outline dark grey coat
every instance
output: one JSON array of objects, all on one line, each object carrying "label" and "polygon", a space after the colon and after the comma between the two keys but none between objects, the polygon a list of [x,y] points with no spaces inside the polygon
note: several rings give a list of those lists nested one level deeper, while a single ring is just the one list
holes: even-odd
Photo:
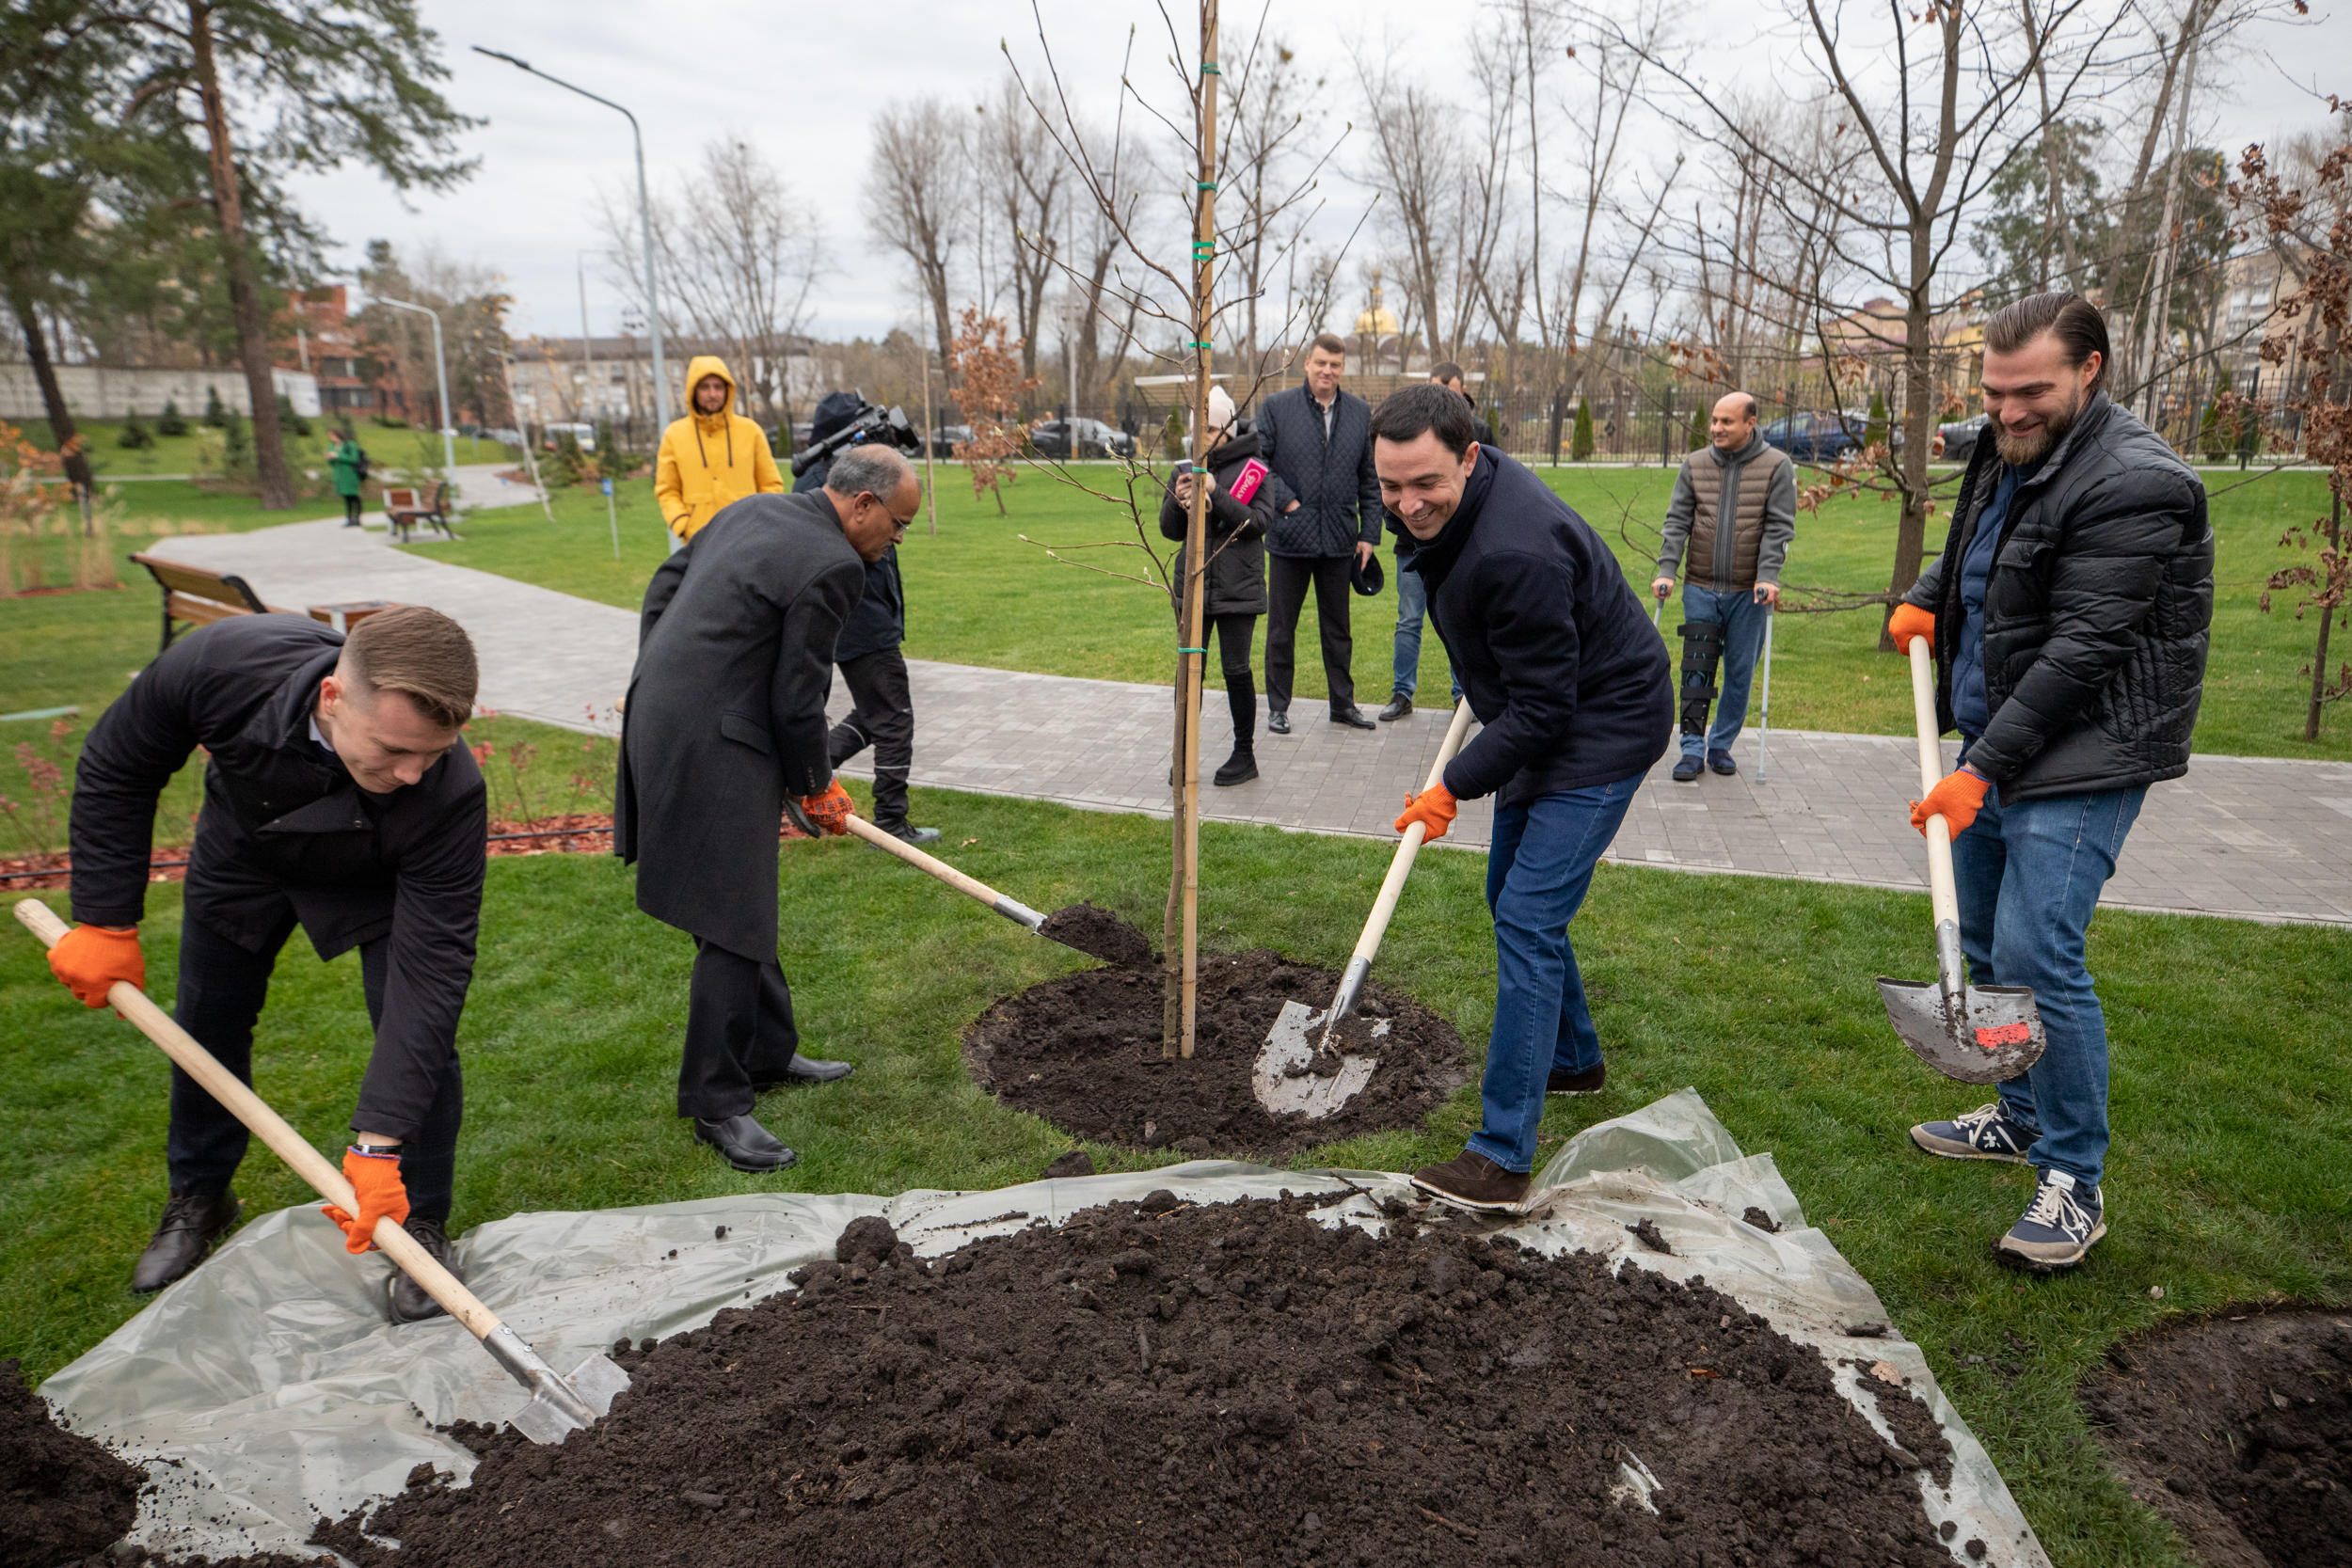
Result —
[{"label": "dark grey coat", "polygon": [[832,780],[824,710],[837,635],[865,590],[865,568],[825,496],[760,494],[732,502],[657,570],[644,598],[638,659],[628,694],[615,793],[615,853],[638,864],[637,903],[643,911],[739,955],[759,959],[775,954],[777,936],[777,840],[785,800],[820,793]]},{"label": "dark grey coat", "polygon": [[471,752],[457,745],[414,784],[379,796],[367,793],[310,735],[321,679],[335,668],[344,637],[308,617],[268,613],[222,621],[179,640],[136,677],[94,725],[78,758],[71,817],[73,913],[79,922],[123,927],[142,920],[157,801],[162,789],[199,745],[209,753],[184,895],[184,914],[251,952],[262,948],[291,907],[322,959],[388,936],[389,970],[384,1010],[351,1125],[401,1139],[416,1135],[439,1089],[471,978],[485,875],[485,786]]},{"label": "dark grey coat", "polygon": [[[2202,484],[2160,437],[2100,392],[2010,503],[1985,593],[1982,654],[1990,722],[1968,754],[1970,764],[2000,786],[2002,802],[2127,788],[2185,774],[2209,648],[2215,548]],[[1959,570],[2002,470],[1993,439],[1983,439],[1969,466],[1944,553],[1903,597],[1935,613],[1938,723],[1952,729],[1951,672],[1963,620]]]},{"label": "dark grey coat", "polygon": [[1373,460],[1369,404],[1343,389],[1336,392],[1329,437],[1325,435],[1323,412],[1303,384],[1266,398],[1253,426],[1266,462],[1300,503],[1296,511],[1279,514],[1268,535],[1268,553],[1295,559],[1353,556],[1357,543],[1379,544],[1384,515]]}]

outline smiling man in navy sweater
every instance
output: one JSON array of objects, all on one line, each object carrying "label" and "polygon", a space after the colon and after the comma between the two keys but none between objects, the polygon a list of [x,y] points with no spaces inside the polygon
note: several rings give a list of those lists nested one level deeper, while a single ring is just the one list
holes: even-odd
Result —
[{"label": "smiling man in navy sweater", "polygon": [[1605,541],[1527,468],[1475,440],[1476,421],[1462,397],[1431,384],[1405,388],[1387,398],[1373,416],[1374,453],[1384,502],[1418,544],[1410,569],[1422,574],[1431,614],[1482,730],[1447,766],[1440,784],[1410,799],[1397,831],[1419,819],[1432,841],[1447,831],[1460,800],[1497,796],[1486,885],[1498,950],[1497,1001],[1483,1085],[1483,1126],[1457,1159],[1415,1172],[1413,1184],[1445,1201],[1474,1210],[1510,1210],[1527,1197],[1546,1093],[1596,1093],[1606,1076],[1567,928],[1647,769],[1667,751],[1675,718],[1669,657]]}]

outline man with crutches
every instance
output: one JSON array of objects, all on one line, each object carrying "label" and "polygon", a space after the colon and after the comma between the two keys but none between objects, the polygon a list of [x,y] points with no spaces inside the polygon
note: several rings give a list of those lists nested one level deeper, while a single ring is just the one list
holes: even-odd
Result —
[{"label": "man with crutches", "polygon": [[1705,768],[1724,776],[1737,773],[1731,748],[1744,723],[1752,682],[1770,614],[1779,594],[1778,578],[1794,530],[1796,497],[1793,465],[1786,452],[1766,443],[1757,428],[1758,404],[1751,395],[1733,391],[1715,403],[1709,422],[1710,445],[1685,459],[1676,483],[1663,529],[1653,595],[1661,602],[1672,590],[1678,566],[1689,557],[1683,594],[1683,661],[1679,690],[1681,755],[1671,774],[1676,782],[1694,782]]}]

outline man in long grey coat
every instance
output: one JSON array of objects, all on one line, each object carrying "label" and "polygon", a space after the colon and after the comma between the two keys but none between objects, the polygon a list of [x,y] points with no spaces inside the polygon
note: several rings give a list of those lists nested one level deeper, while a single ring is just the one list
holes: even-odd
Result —
[{"label": "man in long grey coat", "polygon": [[795,798],[826,831],[841,833],[850,800],[832,776],[824,709],[837,633],[864,593],[866,565],[898,541],[919,503],[919,483],[906,460],[889,448],[866,445],[837,457],[824,489],[808,495],[755,495],[728,505],[656,571],[644,603],[639,657],[628,695],[615,800],[615,853],[638,864],[637,903],[646,913],[693,935],[696,948],[677,1111],[739,1170],[783,1170],[798,1157],[752,1116],[756,1092],[783,1082],[823,1082],[848,1076],[850,1065],[799,1057],[788,987],[777,958],[777,836],[786,802]]}]

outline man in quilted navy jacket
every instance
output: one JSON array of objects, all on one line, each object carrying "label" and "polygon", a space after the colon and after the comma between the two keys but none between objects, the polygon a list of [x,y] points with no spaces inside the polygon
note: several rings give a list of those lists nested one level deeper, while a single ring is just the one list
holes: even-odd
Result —
[{"label": "man in quilted navy jacket", "polygon": [[1307,355],[1304,384],[1266,398],[1254,427],[1263,458],[1295,499],[1279,515],[1268,539],[1270,615],[1267,628],[1266,684],[1270,732],[1289,735],[1296,625],[1310,586],[1314,593],[1332,722],[1362,730],[1375,727],[1356,705],[1351,669],[1350,587],[1352,578],[1375,559],[1384,518],[1378,481],[1373,469],[1369,404],[1339,388],[1345,354],[1345,341],[1327,332],[1315,338]]},{"label": "man in quilted navy jacket", "polygon": [[2084,958],[2086,927],[2150,784],[2185,773],[2209,644],[2215,552],[2201,483],[2162,439],[2104,393],[2109,340],[2098,310],[2075,293],[2043,293],[2013,303],[1987,322],[1981,383],[1994,440],[1981,441],[1964,477],[1945,551],[1907,594],[1888,625],[1899,651],[1925,637],[1937,660],[1939,724],[1963,736],[1962,764],[1912,810],[1915,828],[1940,813],[1950,827],[1962,942],[1976,984],[2031,987],[2048,1036],[2044,1055],[1979,1111],[1913,1128],[1914,1142],[1932,1155],[2033,1164],[2040,1180],[2026,1215],[1994,1244],[1997,1260],[2039,1274],[2074,1267],[2107,1230],[2101,1182],[2109,1139],[2107,1033]]}]

